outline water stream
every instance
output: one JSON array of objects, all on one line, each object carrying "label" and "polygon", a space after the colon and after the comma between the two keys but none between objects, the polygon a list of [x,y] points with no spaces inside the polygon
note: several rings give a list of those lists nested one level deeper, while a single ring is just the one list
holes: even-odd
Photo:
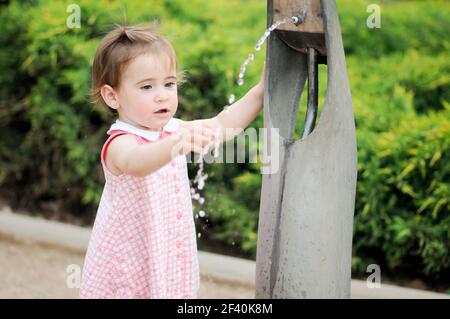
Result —
[{"label": "water stream", "polygon": [[[204,156],[209,152],[211,145],[206,146],[204,152],[198,158],[199,168],[191,186],[191,198],[196,201],[202,206],[205,202],[205,198],[201,196],[200,191],[202,191],[209,174],[204,173]],[[262,46],[269,36],[271,32],[278,28],[280,25],[291,22],[291,23],[298,24],[299,20],[304,18],[301,13],[300,19],[296,16],[291,17],[287,17],[274,23],[265,31],[263,35],[258,41],[254,49],[256,51],[260,51]],[[244,84],[244,78],[248,63],[253,62],[255,55],[251,52],[241,66],[237,82],[240,87]],[[228,103],[223,109],[227,112],[235,100],[235,94],[229,94]],[[217,158],[219,154],[220,141],[218,139],[214,144],[213,158]],[[205,218],[207,215],[204,209],[200,209],[194,218]],[[201,237],[201,233],[199,232],[197,237]],[[209,222],[207,218],[205,222]],[[206,226],[202,228],[205,229]]]}]

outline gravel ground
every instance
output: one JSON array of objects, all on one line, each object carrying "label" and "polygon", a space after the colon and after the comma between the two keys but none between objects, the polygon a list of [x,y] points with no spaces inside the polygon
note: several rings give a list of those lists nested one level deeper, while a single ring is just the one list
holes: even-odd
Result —
[{"label": "gravel ground", "polygon": [[[12,238],[1,236],[0,241],[0,298],[46,298],[78,298],[78,288],[68,288],[67,282],[70,282],[72,272],[67,271],[68,265],[83,265],[84,256],[78,252],[28,241],[18,241]],[[202,276],[198,298],[230,298],[234,299],[245,298],[254,298],[254,287],[236,282],[236,283],[215,278]]]}]

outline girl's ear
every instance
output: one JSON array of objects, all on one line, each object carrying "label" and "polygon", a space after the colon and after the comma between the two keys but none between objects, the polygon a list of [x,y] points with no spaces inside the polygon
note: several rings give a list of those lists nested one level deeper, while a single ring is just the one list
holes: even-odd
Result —
[{"label": "girl's ear", "polygon": [[118,98],[117,94],[113,88],[109,85],[106,84],[102,86],[100,91],[103,99],[107,105],[113,109],[117,110],[119,107]]}]

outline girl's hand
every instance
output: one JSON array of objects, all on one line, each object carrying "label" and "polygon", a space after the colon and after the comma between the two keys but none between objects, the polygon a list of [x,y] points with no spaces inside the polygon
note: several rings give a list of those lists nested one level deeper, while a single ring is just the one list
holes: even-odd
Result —
[{"label": "girl's hand", "polygon": [[175,134],[174,138],[177,138],[179,141],[176,146],[180,155],[185,155],[191,152],[203,154],[204,148],[208,145],[214,143],[218,136],[218,131],[216,127],[210,122],[206,120],[200,120],[196,121],[182,121],[179,130]]}]

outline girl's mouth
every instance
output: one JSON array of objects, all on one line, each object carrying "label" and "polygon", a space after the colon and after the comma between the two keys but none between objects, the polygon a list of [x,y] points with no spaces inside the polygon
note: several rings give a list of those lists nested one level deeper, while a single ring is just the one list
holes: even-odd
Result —
[{"label": "girl's mouth", "polygon": [[162,108],[164,109],[161,109],[155,112],[157,114],[165,114],[169,112],[170,111],[166,108]]}]

